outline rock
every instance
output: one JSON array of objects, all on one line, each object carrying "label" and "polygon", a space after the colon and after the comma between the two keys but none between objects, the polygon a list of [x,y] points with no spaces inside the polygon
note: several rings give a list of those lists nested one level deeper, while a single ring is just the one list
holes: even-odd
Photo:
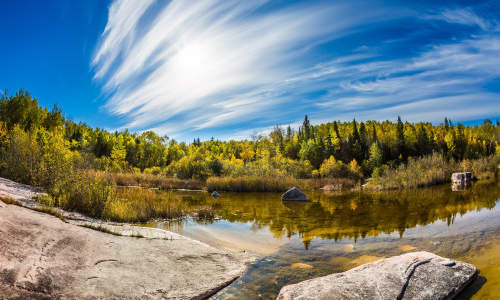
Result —
[{"label": "rock", "polygon": [[297,188],[296,187],[292,187],[283,194],[281,198],[282,201],[308,201],[308,200],[305,194]]},{"label": "rock", "polygon": [[[14,205],[4,205],[0,209],[0,299],[206,299],[238,278],[246,269],[243,255],[214,248],[208,245],[165,230],[127,225],[99,225],[111,231],[126,235],[144,236],[145,238],[118,236],[66,223],[55,217]],[[10,189],[0,182],[0,192]],[[17,193],[19,199],[26,200],[21,194]]]},{"label": "rock", "polygon": [[213,198],[219,198],[220,196],[220,195],[217,191],[213,191],[211,195]]},{"label": "rock", "polygon": [[331,192],[336,191],[342,191],[342,185],[340,184],[329,184],[324,186],[323,187],[319,189],[321,189],[325,191]]},{"label": "rock", "polygon": [[456,173],[453,173],[452,176],[452,183],[455,184],[465,184],[470,183],[472,176],[471,177],[471,172],[460,172]]},{"label": "rock", "polygon": [[360,266],[342,273],[338,273],[301,282],[283,287],[280,292],[277,299],[281,300],[290,299],[414,299],[452,299],[476,277],[477,269],[470,264],[441,257],[428,252],[413,252],[397,256],[383,259]]}]

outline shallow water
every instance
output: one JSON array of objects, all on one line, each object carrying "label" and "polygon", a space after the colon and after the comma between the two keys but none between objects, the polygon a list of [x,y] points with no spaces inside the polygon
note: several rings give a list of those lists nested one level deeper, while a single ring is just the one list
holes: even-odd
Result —
[{"label": "shallow water", "polygon": [[219,299],[275,299],[282,286],[348,269],[384,257],[388,257],[410,251],[424,250],[475,264],[480,270],[480,276],[461,296],[465,298],[490,299],[500,295],[500,210],[496,204],[500,196],[500,184],[496,182],[478,182],[466,191],[452,192],[450,185],[407,191],[333,193],[316,192],[307,193],[311,201],[304,203],[283,203],[277,193],[223,193],[220,199],[212,199],[207,193],[193,192],[174,192],[173,197],[181,197],[188,208],[185,213],[192,216],[181,220],[157,222],[148,225],[174,231],[218,247],[249,252],[257,258],[250,266],[247,273],[215,297]]}]

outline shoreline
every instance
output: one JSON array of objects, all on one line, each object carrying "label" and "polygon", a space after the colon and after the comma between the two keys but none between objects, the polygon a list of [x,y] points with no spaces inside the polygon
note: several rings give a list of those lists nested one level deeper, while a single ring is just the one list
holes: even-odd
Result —
[{"label": "shoreline", "polygon": [[[126,299],[141,297],[153,298],[206,299],[224,288],[242,275],[246,270],[247,254],[219,249],[202,242],[163,229],[134,226],[129,224],[108,223],[89,218],[82,219],[80,214],[66,212],[58,209],[66,222],[49,215],[35,210],[36,204],[32,198],[38,194],[35,188],[0,178],[0,197],[13,199],[21,205],[9,205],[0,200],[0,243],[2,250],[0,254],[0,291],[0,298],[23,297],[33,297],[54,298],[61,297],[91,299],[97,297],[116,297]],[[108,232],[101,232],[84,225],[91,225],[105,228]]]}]

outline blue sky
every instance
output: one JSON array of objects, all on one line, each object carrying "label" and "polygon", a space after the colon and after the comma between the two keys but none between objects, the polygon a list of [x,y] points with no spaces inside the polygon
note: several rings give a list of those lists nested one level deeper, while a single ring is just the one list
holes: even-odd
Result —
[{"label": "blue sky", "polygon": [[440,122],[447,117],[458,123],[500,117],[500,3],[496,1],[227,1],[220,0],[188,1],[133,0],[125,1],[26,1],[1,1],[0,8],[1,59],[0,86],[11,94],[21,87],[27,89],[44,105],[58,104],[72,120],[111,130],[128,128],[133,131],[151,129],[187,142],[194,137],[246,138],[253,133],[264,133],[274,125],[298,125],[306,112],[315,123],[336,120],[395,120],[399,114],[404,120]]}]

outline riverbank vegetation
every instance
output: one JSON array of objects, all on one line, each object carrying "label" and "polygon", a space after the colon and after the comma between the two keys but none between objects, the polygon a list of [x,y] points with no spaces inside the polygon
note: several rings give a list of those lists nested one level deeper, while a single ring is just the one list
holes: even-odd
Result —
[{"label": "riverbank vegetation", "polygon": [[[40,106],[28,92],[21,90],[11,97],[5,93],[0,99],[0,176],[44,188],[49,194],[48,204],[82,212],[90,216],[117,219],[142,219],[158,215],[156,208],[166,204],[154,200],[140,205],[120,200],[118,186],[134,186],[165,189],[202,189],[226,191],[283,191],[293,185],[305,189],[314,189],[327,186],[334,190],[350,189],[362,185],[369,177],[368,186],[379,188],[402,188],[423,186],[449,181],[451,171],[471,170],[476,178],[496,176],[500,138],[500,123],[485,120],[482,125],[466,126],[446,120],[437,126],[426,122],[415,123],[403,122],[399,117],[397,122],[358,121],[344,122],[335,121],[312,126],[307,116],[299,129],[277,126],[266,136],[257,135],[247,140],[237,141],[201,140],[197,138],[191,143],[179,142],[166,136],[160,136],[151,131],[133,133],[128,131],[112,132],[68,120],[56,105],[50,110]],[[137,216],[124,217],[121,207],[130,207],[140,211]]]}]

